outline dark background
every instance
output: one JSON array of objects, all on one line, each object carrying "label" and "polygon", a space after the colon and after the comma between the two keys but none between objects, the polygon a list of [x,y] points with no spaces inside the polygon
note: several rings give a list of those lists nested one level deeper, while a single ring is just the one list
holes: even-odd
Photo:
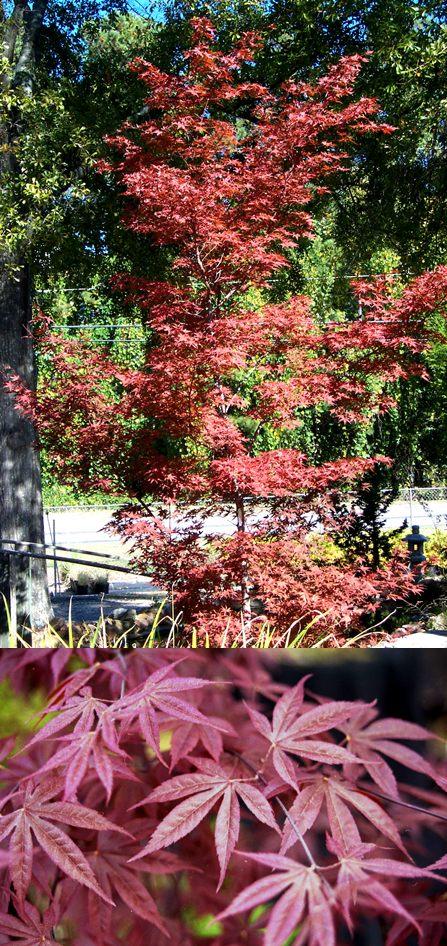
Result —
[{"label": "dark background", "polygon": [[409,650],[392,649],[355,651],[344,650],[318,651],[307,650],[272,653],[266,658],[275,677],[288,684],[294,684],[304,673],[312,673],[312,680],[308,683],[315,692],[334,699],[361,699],[367,701],[377,699],[381,714],[401,717],[425,725],[447,725],[447,649],[425,650],[421,649]]},{"label": "dark background", "polygon": [[[338,651],[291,651],[269,655],[268,660],[276,678],[287,684],[295,684],[304,673],[313,673],[308,685],[313,692],[335,699],[372,701],[376,698],[381,715],[401,717],[426,726],[445,739],[447,735],[447,650],[370,650],[360,652]],[[385,946],[379,921],[366,916],[362,925],[351,940],[348,936],[336,946]],[[434,860],[446,852],[440,833],[427,830],[424,840],[425,854]],[[433,782],[392,763],[396,775],[408,783],[433,788]],[[442,752],[442,743],[438,742],[433,746],[439,759]],[[407,743],[419,752],[423,749],[424,743]],[[407,939],[407,946],[414,946],[418,941],[416,936]],[[447,929],[443,942],[447,944]]]}]

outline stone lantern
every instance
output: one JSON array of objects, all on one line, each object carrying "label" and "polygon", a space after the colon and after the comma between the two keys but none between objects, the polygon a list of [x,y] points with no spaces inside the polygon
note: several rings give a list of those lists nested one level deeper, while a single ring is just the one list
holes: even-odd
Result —
[{"label": "stone lantern", "polygon": [[404,538],[408,546],[410,562],[410,567],[413,569],[418,569],[426,560],[424,553],[424,545],[427,540],[427,538],[420,533],[420,527],[417,525],[412,525],[412,531]]}]

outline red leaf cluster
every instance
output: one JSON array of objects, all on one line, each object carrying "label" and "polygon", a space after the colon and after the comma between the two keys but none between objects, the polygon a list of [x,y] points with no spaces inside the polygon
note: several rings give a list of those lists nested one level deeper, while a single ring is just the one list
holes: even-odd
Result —
[{"label": "red leaf cluster", "polygon": [[[2,653],[0,660],[0,677],[9,676],[18,692],[26,696],[30,683],[46,692],[45,708],[34,721],[41,725],[27,740],[3,739],[0,799],[0,943],[40,946],[62,941],[67,946],[141,946],[164,942],[198,944],[202,940],[190,917],[213,916],[219,923],[212,940],[218,946],[240,942],[280,946],[287,940],[301,946],[334,946],[371,918],[380,924],[384,943],[399,946],[413,941],[421,946],[440,946],[444,941],[446,855],[427,867],[427,839],[445,843],[447,773],[407,743],[420,743],[433,738],[431,731],[399,719],[379,719],[376,706],[357,701],[330,701],[307,691],[307,677],[291,688],[273,683],[268,660],[251,650],[242,655],[164,652],[77,651],[74,670],[71,651],[43,651]],[[407,769],[410,781],[395,779],[394,761]],[[424,776],[426,788],[411,783],[411,771]]]}]

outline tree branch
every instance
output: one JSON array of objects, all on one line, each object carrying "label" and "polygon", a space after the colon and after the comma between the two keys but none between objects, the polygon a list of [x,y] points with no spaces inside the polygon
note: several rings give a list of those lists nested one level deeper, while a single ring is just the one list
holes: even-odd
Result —
[{"label": "tree branch", "polygon": [[391,804],[395,804],[437,819],[447,822],[447,816],[421,806],[392,797],[377,791],[369,787],[364,787],[362,786],[360,790],[366,794],[369,794],[388,802]]},{"label": "tree branch", "polygon": [[[293,830],[302,847],[311,866],[319,870],[319,866],[315,860],[303,836],[294,820],[290,815],[285,805],[279,797],[275,797],[275,799]],[[268,784],[264,777],[249,760],[235,750],[228,750],[253,772],[261,783],[265,786]]]}]

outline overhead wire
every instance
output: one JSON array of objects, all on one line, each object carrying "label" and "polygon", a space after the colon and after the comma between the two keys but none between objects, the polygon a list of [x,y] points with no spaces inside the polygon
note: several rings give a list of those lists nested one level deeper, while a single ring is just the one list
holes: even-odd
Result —
[{"label": "overhead wire", "polygon": [[[405,272],[405,273],[393,271],[394,272],[381,272],[353,274],[340,274],[338,278],[354,279],[372,278],[382,276],[387,276],[391,278],[398,278],[404,276],[416,275],[410,271]],[[61,290],[64,293],[70,293],[94,291],[98,289],[107,287],[107,284],[103,283],[85,287],[71,287],[67,288],[63,287],[59,287],[42,289],[37,289],[35,294],[52,293],[56,293]]]},{"label": "overhead wire", "polygon": [[97,290],[99,288],[103,288],[108,284],[97,284],[97,285],[85,287],[71,287],[73,288],[60,287],[41,289],[37,289],[35,294],[42,294],[57,293],[59,290],[65,293],[88,292]]},{"label": "overhead wire", "polygon": [[[53,330],[57,332],[61,332],[75,330],[81,330],[87,332],[92,332],[104,329],[113,329],[119,331],[125,329],[134,329],[138,327],[133,323],[73,323],[54,325]],[[110,335],[96,340],[102,343],[116,343],[122,345],[131,345],[145,340],[146,336],[143,330],[133,338],[121,338]],[[415,275],[409,272],[405,274],[398,272],[382,272],[375,273],[345,274],[344,278],[349,279],[362,279],[383,276],[387,276],[391,278],[398,278],[404,275]],[[71,287],[62,289],[64,293],[72,293],[93,291],[107,286],[107,284],[97,284],[97,285],[86,287]],[[57,289],[47,289],[36,290],[39,293],[48,293],[57,292]]]}]

